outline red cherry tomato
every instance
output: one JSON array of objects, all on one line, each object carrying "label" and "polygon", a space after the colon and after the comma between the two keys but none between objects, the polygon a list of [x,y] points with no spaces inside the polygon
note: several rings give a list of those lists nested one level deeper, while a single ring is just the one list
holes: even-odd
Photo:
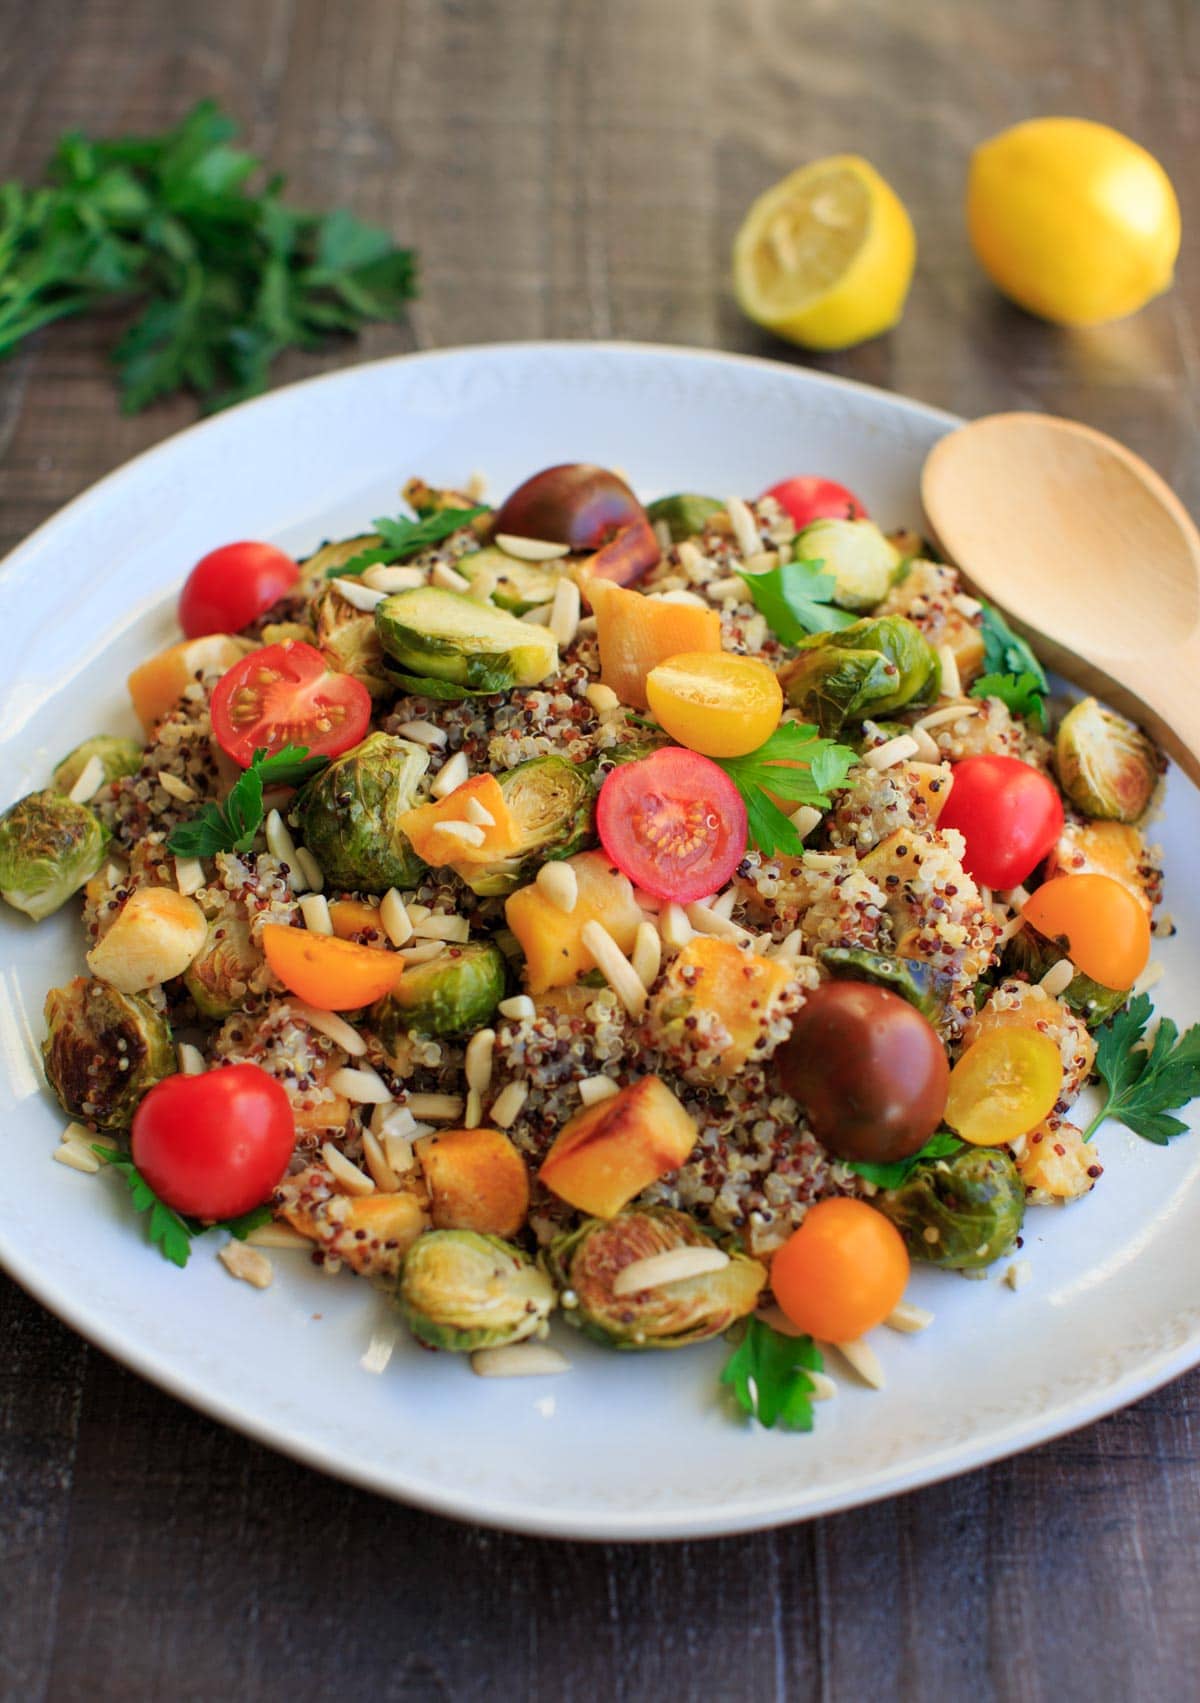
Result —
[{"label": "red cherry tomato", "polygon": [[211,712],[214,733],[223,750],[244,768],[249,766],[256,750],[276,751],[288,744],[305,745],[310,753],[333,757],[357,744],[368,731],[372,702],[367,688],[353,676],[329,671],[320,652],[304,642],[288,641],[254,651],[237,662],[217,683],[212,693]]},{"label": "red cherry tomato", "polygon": [[300,573],[294,560],[272,545],[247,540],[223,546],[204,556],[191,571],[181,593],[178,612],[183,633],[190,638],[217,632],[236,633],[272,607],[296,582]]},{"label": "red cherry tomato", "polygon": [[1050,852],[1064,827],[1062,798],[1051,780],[1029,764],[1006,755],[982,755],[965,758],[953,767],[950,791],[938,819],[938,830],[957,829],[966,842],[964,866],[976,880],[992,888],[1006,889],[1021,884]]},{"label": "red cherry tomato", "polygon": [[801,529],[820,518],[856,519],[866,517],[867,509],[850,490],[837,482],[814,475],[801,475],[784,480],[769,488],[764,494],[775,499],[791,517],[797,528]]},{"label": "red cherry tomato", "polygon": [[747,812],[734,782],[715,762],[697,753],[668,745],[641,759],[618,766],[606,777],[597,803],[597,827],[606,855],[636,886],[659,898],[685,904],[714,893],[730,878],[745,854],[747,839]]},{"label": "red cherry tomato", "polygon": [[156,1194],[177,1212],[209,1220],[237,1217],[266,1201],[284,1173],[296,1143],[293,1110],[282,1085],[258,1066],[247,1063],[210,1070],[201,1075],[173,1075],[158,1083],[142,1099],[133,1117],[131,1141],[132,1160]]}]

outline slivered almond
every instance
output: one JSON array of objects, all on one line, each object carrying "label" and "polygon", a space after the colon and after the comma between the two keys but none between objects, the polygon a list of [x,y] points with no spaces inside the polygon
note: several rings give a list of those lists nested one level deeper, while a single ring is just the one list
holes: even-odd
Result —
[{"label": "slivered almond", "polygon": [[611,1291],[615,1298],[661,1287],[721,1269],[729,1264],[729,1256],[720,1249],[686,1246],[635,1261],[621,1269],[612,1283]]},{"label": "slivered almond", "polygon": [[527,1083],[522,1081],[513,1081],[506,1085],[493,1102],[489,1113],[492,1124],[501,1129],[508,1129],[517,1119],[528,1097],[529,1087]]},{"label": "slivered almond", "polygon": [[193,787],[167,770],[159,770],[157,777],[158,783],[168,794],[179,802],[188,803],[195,802],[199,795]]},{"label": "slivered almond", "polygon": [[87,761],[67,795],[72,803],[83,805],[88,803],[95,795],[104,781],[105,773],[103,764],[99,757],[92,755]]},{"label": "slivered almond", "polygon": [[810,805],[803,805],[790,814],[789,819],[802,841],[818,826],[822,819],[821,811]]},{"label": "slivered almond", "polygon": [[57,1162],[86,1174],[95,1174],[101,1169],[101,1161],[86,1147],[81,1143],[69,1140],[62,1142],[52,1153],[52,1158]]},{"label": "slivered almond", "polygon": [[977,702],[958,704],[934,711],[918,720],[912,728],[914,736],[921,730],[931,732],[936,728],[956,721],[962,718],[972,717],[983,713],[983,705]]},{"label": "slivered almond", "polygon": [[520,560],[542,562],[560,559],[569,554],[569,545],[510,534],[495,534],[495,543],[507,554]]},{"label": "slivered almond", "polygon": [[315,893],[323,892],[325,881],[323,872],[315,856],[304,846],[297,846],[295,850],[296,867],[306,886]]},{"label": "slivered almond", "polygon": [[432,584],[437,587],[461,593],[470,592],[470,581],[447,564],[439,563],[432,570],[430,577]]},{"label": "slivered almond", "polygon": [[394,1098],[392,1092],[374,1070],[367,1066],[343,1067],[331,1073],[328,1079],[328,1085],[334,1092],[342,1095],[353,1103],[374,1105],[385,1104]]},{"label": "slivered almond", "polygon": [[469,926],[467,918],[458,915],[438,913],[413,921],[413,932],[415,937],[424,940],[465,944],[469,937]]},{"label": "slivered almond", "polygon": [[595,961],[596,965],[631,1016],[640,1017],[646,1007],[647,995],[645,987],[609,932],[598,921],[590,920],[584,926],[581,932],[582,943]]},{"label": "slivered almond", "polygon": [[465,1052],[465,1074],[469,1089],[483,1096],[491,1085],[495,1044],[495,1031],[489,1027],[476,1032],[468,1043]]},{"label": "slivered almond", "polygon": [[578,1087],[580,1097],[586,1107],[618,1094],[620,1090],[617,1083],[607,1076],[595,1075],[579,1080]]},{"label": "slivered almond", "polygon": [[642,922],[637,928],[631,960],[634,972],[647,990],[652,986],[661,968],[662,952],[662,941],[657,929],[651,922]]},{"label": "slivered almond", "polygon": [[557,1350],[542,1344],[521,1342],[498,1347],[476,1350],[471,1356],[471,1371],[482,1377],[519,1377],[548,1375],[568,1372],[571,1363]]},{"label": "slivered almond", "polygon": [[426,573],[421,569],[412,566],[376,564],[365,570],[361,577],[363,584],[373,590],[386,594],[390,594],[398,591],[419,588],[426,583]]},{"label": "slivered almond", "polygon": [[547,624],[561,649],[565,649],[571,645],[576,636],[581,615],[581,597],[579,588],[573,580],[564,576],[557,585],[551,607],[551,611]]},{"label": "slivered almond", "polygon": [[478,847],[484,844],[486,836],[482,827],[465,820],[443,820],[436,824],[436,832],[444,838],[456,840],[462,844]]},{"label": "slivered almond", "polygon": [[398,954],[405,965],[414,965],[428,962],[439,956],[445,949],[445,943],[440,940],[422,940],[420,944],[407,946],[398,949]]},{"label": "slivered almond", "polygon": [[726,498],[725,507],[732,525],[735,539],[739,550],[744,558],[750,557],[762,550],[762,543],[757,523],[749,507],[742,498],[735,497]]},{"label": "slivered almond", "polygon": [[941,684],[940,695],[946,698],[957,699],[964,695],[956,655],[952,648],[947,644],[939,647],[937,653],[941,671]]},{"label": "slivered almond", "polygon": [[885,1325],[896,1331],[909,1334],[914,1334],[924,1331],[934,1322],[935,1315],[929,1310],[907,1301],[900,1301],[883,1321]]},{"label": "slivered almond", "polygon": [[367,1049],[366,1041],[347,1021],[336,1012],[322,1010],[293,998],[287,1002],[293,1014],[310,1028],[332,1040],[351,1057],[362,1057]]},{"label": "slivered almond", "polygon": [[202,1053],[195,1045],[181,1041],[177,1046],[177,1057],[180,1073],[184,1075],[198,1075],[206,1072],[207,1066]]},{"label": "slivered almond", "polygon": [[273,1222],[259,1226],[248,1234],[246,1241],[248,1245],[271,1248],[282,1250],[311,1251],[313,1242],[285,1223]]},{"label": "slivered almond", "polygon": [[429,747],[441,747],[446,745],[448,737],[445,731],[429,721],[419,719],[406,721],[397,725],[395,730],[397,734],[413,742]]},{"label": "slivered almond", "polygon": [[449,757],[437,774],[430,787],[431,795],[438,800],[443,799],[469,778],[470,773],[468,760],[464,752],[458,751]]},{"label": "slivered almond", "polygon": [[481,827],[495,826],[495,818],[477,798],[472,797],[467,800],[464,813],[465,818],[469,823]]},{"label": "slivered almond", "polygon": [[908,734],[903,734],[890,739],[866,752],[863,757],[863,763],[877,772],[882,772],[900,762],[916,756],[920,748],[916,738]]},{"label": "slivered almond", "polygon": [[328,902],[322,893],[306,893],[299,900],[299,907],[308,931],[323,935],[330,936],[334,934],[333,922]]},{"label": "slivered almond", "polygon": [[393,1169],[380,1142],[369,1129],[362,1132],[363,1155],[367,1170],[379,1190],[383,1192],[396,1192],[400,1186],[400,1179]]},{"label": "slivered almond", "polygon": [[443,1093],[430,1092],[409,1094],[407,1102],[408,1108],[415,1118],[438,1122],[451,1121],[462,1115],[464,1103],[462,1097]]},{"label": "slivered almond", "polygon": [[878,1391],[886,1387],[886,1373],[877,1353],[872,1346],[862,1338],[831,1345],[867,1385]]},{"label": "slivered almond", "polygon": [[1076,972],[1074,964],[1068,959],[1064,958],[1055,963],[1040,979],[1039,986],[1049,996],[1056,999],[1065,992],[1074,979]]},{"label": "slivered almond", "polygon": [[372,613],[388,594],[385,590],[372,587],[349,576],[340,576],[333,581],[334,589],[341,598],[362,613]]},{"label": "slivered almond", "polygon": [[380,920],[393,947],[401,947],[412,938],[412,923],[399,892],[392,887],[384,896],[380,905]]},{"label": "slivered almond", "polygon": [[399,1334],[395,1326],[389,1325],[376,1330],[372,1335],[364,1352],[360,1359],[360,1365],[363,1370],[377,1375],[385,1370],[391,1359]]},{"label": "slivered almond", "polygon": [[536,1016],[536,1005],[530,996],[522,994],[509,997],[500,1002],[497,1009],[502,1016],[514,1021],[529,1019]]},{"label": "slivered almond", "polygon": [[374,1194],[376,1187],[374,1180],[349,1160],[331,1142],[325,1142],[321,1149],[322,1160],[331,1174],[346,1193],[356,1196]]},{"label": "slivered almond", "polygon": [[575,871],[567,862],[552,861],[543,864],[536,874],[536,885],[543,896],[557,909],[567,915],[574,911],[578,897],[578,881]]},{"label": "slivered almond", "polygon": [[739,944],[753,945],[755,938],[752,933],[713,911],[711,907],[700,902],[693,902],[685,907],[688,920],[696,932],[730,940]]},{"label": "slivered almond", "polygon": [[218,1251],[218,1258],[232,1276],[259,1289],[266,1289],[273,1279],[273,1269],[268,1259],[260,1251],[234,1239]]},{"label": "slivered almond", "polygon": [[682,906],[674,902],[668,902],[659,913],[658,924],[661,937],[665,944],[677,950],[686,945],[696,932]]}]

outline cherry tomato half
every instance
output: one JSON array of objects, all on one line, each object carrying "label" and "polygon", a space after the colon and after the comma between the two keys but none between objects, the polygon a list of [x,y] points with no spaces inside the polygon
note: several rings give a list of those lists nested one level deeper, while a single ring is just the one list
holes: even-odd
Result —
[{"label": "cherry tomato half", "polygon": [[246,1063],[214,1069],[198,1075],[172,1075],[151,1088],[141,1101],[132,1121],[131,1148],[134,1162],[154,1192],[175,1211],[208,1220],[236,1217],[265,1202],[286,1170],[296,1141],[292,1107],[282,1085],[257,1065]]},{"label": "cherry tomato half", "polygon": [[391,991],[402,973],[403,962],[396,953],[282,924],[267,924],[262,931],[262,946],[270,968],[289,990],[319,1010],[353,1010],[375,1002]]},{"label": "cherry tomato half", "polygon": [[828,981],[811,991],[793,1022],[792,1035],[775,1056],[783,1088],[803,1107],[814,1134],[829,1151],[843,1159],[890,1163],[917,1152],[941,1122],[950,1070],[943,1045],[927,1019],[904,999],[885,989],[854,981]]},{"label": "cherry tomato half", "polygon": [[938,819],[938,829],[956,828],[965,839],[964,867],[977,881],[993,888],[1006,889],[1021,884],[1053,848],[1064,826],[1063,802],[1052,780],[1028,763],[1007,755],[979,755],[965,758],[953,767],[950,790]]},{"label": "cherry tomato half", "polygon": [[645,680],[649,708],[665,731],[682,745],[713,758],[736,757],[757,750],[777,728],[783,706],[782,690],[775,672],[758,659],[724,652],[685,652],[651,668]]},{"label": "cherry tomato half", "polygon": [[248,540],[223,546],[202,557],[187,578],[180,597],[178,609],[180,626],[189,639],[217,632],[235,633],[267,611],[296,583],[300,572],[294,560],[272,545]]},{"label": "cherry tomato half", "polygon": [[329,671],[320,652],[304,642],[288,641],[256,650],[234,665],[217,683],[212,693],[211,710],[214,733],[223,750],[243,767],[249,767],[256,750],[276,751],[289,744],[306,746],[310,753],[333,757],[357,744],[368,731],[372,702],[367,688],[353,676]]},{"label": "cherry tomato half", "polygon": [[819,518],[855,519],[866,517],[868,511],[852,491],[835,481],[814,475],[803,475],[786,479],[770,487],[764,494],[775,499],[790,516],[797,528],[801,529]]},{"label": "cherry tomato half", "polygon": [[1151,930],[1147,912],[1131,891],[1113,878],[1096,872],[1057,876],[1039,887],[1022,908],[1022,917],[1041,934],[1060,943],[1077,970],[1106,987],[1119,991],[1130,987],[1148,964],[1151,948]]},{"label": "cherry tomato half", "polygon": [[732,779],[710,759],[670,745],[645,758],[618,766],[606,777],[597,802],[597,828],[604,850],[615,866],[638,887],[659,898],[686,904],[716,892],[732,875],[746,852],[748,813]]},{"label": "cherry tomato half", "polygon": [[1030,1028],[1008,1028],[984,1033],[963,1052],[951,1072],[945,1111],[946,1122],[965,1140],[977,1146],[996,1146],[1028,1133],[1049,1116],[1060,1094],[1064,1071],[1059,1047],[1049,1036]]},{"label": "cherry tomato half", "polygon": [[898,1229],[878,1211],[858,1199],[830,1198],[811,1206],[799,1227],[772,1258],[770,1283],[782,1312],[800,1330],[822,1340],[836,1343],[855,1340],[882,1322],[902,1298],[910,1273],[909,1255]]}]

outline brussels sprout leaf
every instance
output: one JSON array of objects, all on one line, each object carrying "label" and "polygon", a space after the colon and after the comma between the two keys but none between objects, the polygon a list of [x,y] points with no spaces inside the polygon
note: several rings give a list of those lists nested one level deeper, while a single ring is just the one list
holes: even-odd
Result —
[{"label": "brussels sprout leaf", "polygon": [[783,723],[759,749],[741,757],[717,760],[738,788],[747,808],[749,840],[766,856],[778,852],[799,857],[803,850],[800,836],[788,816],[767,795],[768,791],[796,806],[805,804],[824,809],[830,805],[830,792],[842,785],[851,766],[858,760],[854,750],[818,735],[818,730],[808,723]]},{"label": "brussels sprout leaf", "polygon": [[417,520],[405,516],[375,518],[373,526],[384,542],[379,546],[372,546],[354,556],[344,563],[326,571],[326,578],[357,576],[373,565],[392,565],[440,542],[488,511],[483,505],[471,508],[442,510]]},{"label": "brussels sprout leaf", "polygon": [[719,1383],[730,1388],[740,1409],[766,1427],[810,1432],[813,1428],[812,1399],[814,1385],[807,1373],[824,1369],[821,1354],[809,1336],[790,1337],[752,1316],[742,1338],[722,1370]]},{"label": "brussels sprout leaf", "polygon": [[823,563],[818,560],[789,561],[764,572],[738,571],[748,586],[755,608],[763,615],[772,631],[785,644],[796,645],[808,634],[840,629],[853,624],[858,617],[835,606],[831,601],[836,588],[834,577],[822,571]]},{"label": "brussels sprout leaf", "polygon": [[921,1163],[949,1156],[962,1146],[960,1139],[949,1131],[937,1131],[918,1152],[904,1159],[891,1163],[876,1163],[861,1161],[845,1161],[846,1166],[881,1189],[888,1190],[900,1187]]},{"label": "brussels sprout leaf", "polygon": [[1043,699],[1049,688],[1044,669],[1026,641],[1012,630],[1000,612],[982,599],[982,636],[984,641],[986,674],[972,686],[970,695],[976,697],[996,696],[1002,699],[1013,712],[1031,720],[1044,731],[1047,724]]},{"label": "brussels sprout leaf", "polygon": [[271,1221],[271,1207],[263,1205],[233,1219],[208,1224],[196,1219],[179,1215],[159,1198],[130,1158],[110,1148],[94,1144],[91,1149],[101,1162],[121,1176],[129,1189],[136,1212],[149,1212],[148,1234],[151,1244],[158,1246],[164,1258],[182,1268],[189,1261],[191,1240],[211,1229],[225,1229],[238,1240],[245,1240],[252,1231]]},{"label": "brussels sprout leaf", "polygon": [[1161,1017],[1150,1045],[1142,1041],[1153,1013],[1150,998],[1142,993],[1098,1032],[1096,1067],[1107,1089],[1106,1101],[1083,1133],[1086,1142],[1106,1118],[1113,1117],[1152,1143],[1164,1146],[1171,1137],[1187,1132],[1188,1124],[1169,1114],[1200,1095],[1200,1024],[1191,1026],[1181,1037],[1174,1021]]},{"label": "brussels sprout leaf", "polygon": [[196,816],[174,828],[167,846],[174,856],[207,858],[221,851],[242,852],[249,850],[264,817],[263,798],[265,786],[295,786],[304,782],[326,765],[328,758],[309,755],[307,747],[289,745],[269,756],[264,749],[255,751],[251,764],[233,785],[223,804],[206,803]]}]

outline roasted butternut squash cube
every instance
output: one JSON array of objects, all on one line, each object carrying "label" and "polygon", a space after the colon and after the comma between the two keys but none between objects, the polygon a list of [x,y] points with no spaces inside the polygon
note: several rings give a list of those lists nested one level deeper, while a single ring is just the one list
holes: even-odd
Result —
[{"label": "roasted butternut squash cube", "polygon": [[1150,916],[1161,896],[1161,873],[1156,860],[1150,853],[1138,827],[1111,820],[1083,821],[1068,820],[1047,862],[1047,875],[1104,874],[1117,881],[1132,893]]},{"label": "roasted butternut squash cube", "polygon": [[729,1034],[729,1043],[720,1050],[719,1071],[727,1077],[742,1067],[762,1039],[792,976],[786,963],[743,951],[730,941],[696,935],[674,958],[652,1002],[651,1021],[666,1046],[676,1038],[686,1043],[685,1018],[694,1010],[712,1014]]},{"label": "roasted butternut squash cube", "polygon": [[329,901],[330,918],[334,933],[338,938],[356,940],[365,935],[377,936],[362,943],[388,948],[390,944],[380,920],[378,903],[356,898],[340,898]]},{"label": "roasted butternut squash cube", "polygon": [[340,1191],[330,1171],[319,1163],[285,1180],[277,1192],[277,1214],[325,1253],[344,1262],[360,1275],[378,1277],[397,1276],[406,1253],[421,1232],[431,1226],[425,1201],[415,1188],[353,1196]]},{"label": "roasted butternut squash cube", "polygon": [[147,659],[129,674],[127,684],[134,709],[147,735],[151,733],[156,724],[175,707],[187,688],[205,673],[223,673],[254,647],[250,642],[232,635],[216,633],[182,641]]},{"label": "roasted butternut squash cube", "polygon": [[616,1094],[585,1109],[565,1123],[540,1168],[539,1178],[548,1189],[579,1210],[599,1218],[611,1218],[641,1191],[685,1162],[697,1140],[697,1126],[675,1095],[658,1076],[646,1076]]},{"label": "roasted butternut squash cube", "polygon": [[[519,833],[497,779],[491,774],[472,776],[442,799],[412,809],[398,817],[398,825],[420,859],[434,867],[456,864],[488,864],[513,855],[519,848]],[[466,837],[456,829],[462,823],[474,831]],[[477,821],[477,814],[492,818],[490,822]],[[478,807],[476,814],[469,809],[473,805]]]},{"label": "roasted butternut squash cube", "polygon": [[459,1229],[506,1237],[517,1234],[528,1213],[530,1187],[526,1162],[506,1134],[489,1127],[440,1131],[417,1140],[413,1146],[429,1193],[431,1218],[435,1229]]},{"label": "roasted butternut squash cube", "polygon": [[505,902],[506,919],[525,955],[525,981],[532,995],[572,983],[596,965],[591,954],[582,943],[582,931],[588,921],[597,920],[608,930],[624,953],[631,952],[639,924],[644,920],[631,883],[599,852],[585,852],[566,860],[576,875],[578,894],[574,909],[567,914],[552,903],[535,883],[516,890]]},{"label": "roasted butternut squash cube", "polygon": [[684,652],[719,652],[721,648],[720,618],[715,610],[649,597],[606,580],[591,578],[585,587],[596,614],[602,683],[610,687],[625,706],[647,709],[646,676],[656,665]]}]

